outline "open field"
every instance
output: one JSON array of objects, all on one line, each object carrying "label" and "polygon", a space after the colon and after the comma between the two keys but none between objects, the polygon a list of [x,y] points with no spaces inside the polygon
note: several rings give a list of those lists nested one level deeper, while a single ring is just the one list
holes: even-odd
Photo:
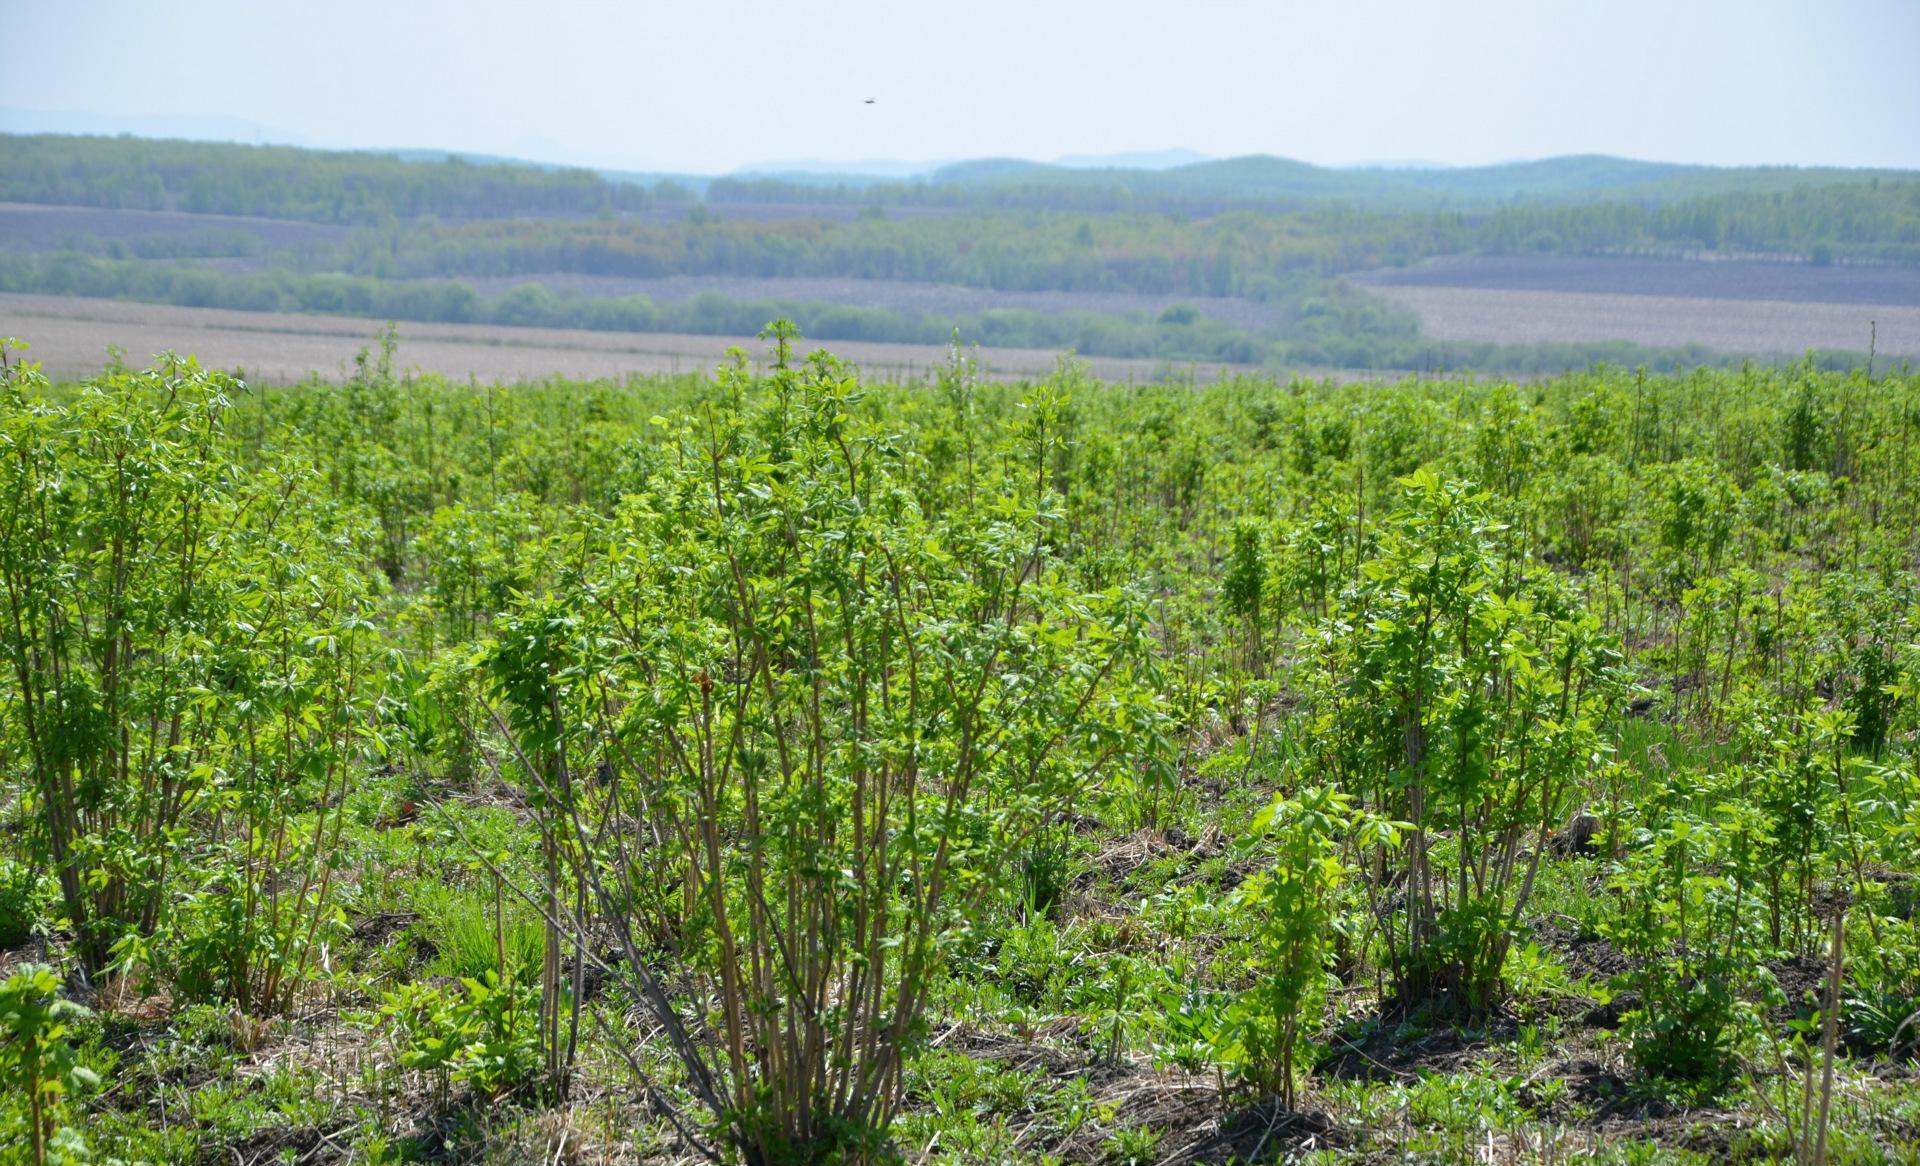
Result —
[{"label": "open field", "polygon": [[295,248],[310,243],[335,241],[347,235],[348,227],[264,218],[0,202],[0,250],[39,251],[59,249],[82,235],[107,240],[176,239],[210,235],[247,235],[267,249]]},{"label": "open field", "polygon": [[1516,255],[1465,255],[1443,257],[1405,267],[1370,271],[1351,276],[1352,282],[1367,287],[1432,287],[1639,295],[1646,296],[1920,307],[1920,268],[1854,265],[1823,266],[1797,263]]},{"label": "open field", "polygon": [[1489,341],[1505,344],[1623,340],[1651,346],[1700,344],[1720,351],[1789,356],[1810,348],[1867,351],[1871,326],[1878,324],[1877,350],[1894,358],[1920,356],[1920,268],[1533,256],[1458,256],[1352,275],[1351,282],[1415,312],[1425,333],[1441,340]]},{"label": "open field", "polygon": [[[251,235],[266,249],[290,248],[317,241],[336,241],[356,229],[348,226],[261,217],[134,209],[0,202],[0,250],[55,250],[77,236],[126,241],[153,238],[175,238],[214,233]],[[705,209],[709,217],[720,221],[773,222],[792,220],[821,220],[840,223],[851,222],[863,207],[850,203],[775,202],[771,203],[719,203]],[[689,216],[690,204],[666,203],[618,215],[623,220],[658,225],[681,223]],[[955,208],[934,206],[899,206],[886,209],[889,219],[940,218],[955,213]],[[521,218],[553,217],[522,213]]]},{"label": "open field", "polygon": [[1653,347],[1696,344],[1731,353],[1790,356],[1810,348],[1865,352],[1868,348],[1870,325],[1877,324],[1877,352],[1889,357],[1920,357],[1920,307],[1582,292],[1436,286],[1373,285],[1368,289],[1416,313],[1424,334],[1439,339],[1517,344],[1622,340]]},{"label": "open field", "polygon": [[[349,318],[178,307],[77,298],[0,294],[0,332],[32,343],[31,355],[54,378],[74,378],[96,373],[105,362],[108,346],[118,346],[136,363],[167,349],[194,354],[209,366],[244,369],[250,379],[272,383],[295,382],[313,374],[332,376],[350,368],[355,354],[370,344],[380,321]],[[763,345],[752,338],[660,333],[627,333],[482,325],[408,323],[401,326],[401,365],[458,379],[513,381],[559,376],[588,379],[711,368],[737,343],[759,353]],[[834,342],[833,351],[877,377],[907,380],[948,359],[944,347],[874,342]],[[1059,353],[1034,349],[980,349],[981,372],[993,378],[1016,379],[1044,375],[1055,367]],[[1171,366],[1153,360],[1090,358],[1096,376],[1118,381],[1159,379]],[[1176,366],[1207,382],[1235,366],[1199,364]]]}]

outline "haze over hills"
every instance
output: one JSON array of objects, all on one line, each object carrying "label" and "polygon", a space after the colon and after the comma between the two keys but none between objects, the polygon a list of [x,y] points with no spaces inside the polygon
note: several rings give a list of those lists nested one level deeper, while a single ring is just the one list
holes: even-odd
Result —
[{"label": "haze over hills", "polygon": [[979,159],[945,167],[928,177],[932,184],[1005,191],[1040,190],[1123,193],[1137,198],[1178,197],[1255,201],[1329,199],[1388,206],[1467,205],[1514,200],[1577,202],[1616,199],[1656,203],[1716,194],[1782,191],[1800,187],[1915,178],[1915,171],[1787,167],[1721,167],[1637,160],[1599,155],[1566,156],[1482,166],[1333,168],[1269,155],[1250,155],[1150,171],[1137,169],[1085,170],[1012,159]]},{"label": "haze over hills", "polygon": [[[926,179],[950,167],[965,164],[963,159],[916,161],[883,158],[852,161],[837,161],[812,158],[759,162],[736,168],[730,175],[802,178],[824,181],[849,178],[905,180]],[[1161,171],[1215,160],[1210,156],[1183,147],[1162,150],[1063,155],[1050,163],[1031,164],[1066,170],[1122,170]]]},{"label": "haze over hills", "polygon": [[738,176],[782,176],[828,178],[861,178],[887,180],[908,180],[923,177],[953,163],[953,159],[921,161],[882,158],[840,161],[811,158],[772,160],[752,163],[736,168],[728,173]]}]

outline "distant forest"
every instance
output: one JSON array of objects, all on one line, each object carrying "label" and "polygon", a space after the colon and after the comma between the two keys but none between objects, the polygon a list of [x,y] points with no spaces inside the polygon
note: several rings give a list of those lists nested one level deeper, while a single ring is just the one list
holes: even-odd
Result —
[{"label": "distant forest", "polygon": [[1669,206],[1506,207],[1486,212],[1388,213],[1332,205],[1279,213],[1238,211],[1200,218],[1155,214],[1084,215],[1069,212],[967,213],[888,219],[883,208],[850,223],[818,218],[777,221],[725,218],[724,209],[701,207],[682,221],[662,224],[619,220],[549,220],[423,225],[360,236],[330,257],[341,269],[363,274],[412,277],[564,272],[645,277],[692,274],[900,279],[1012,290],[1129,291],[1272,299],[1293,293],[1300,273],[1324,277],[1455,253],[1694,251],[1761,253],[1825,261],[1920,262],[1920,183],[1814,189],[1790,194],[1722,196]]},{"label": "distant forest", "polygon": [[[962,164],[915,183],[863,183],[826,177],[635,181],[582,169],[125,138],[38,136],[0,138],[0,201],[175,212],[205,217],[185,232],[72,234],[47,247],[0,246],[0,290],[126,298],[198,306],[358,314],[398,319],[728,333],[754,328],[777,309],[823,339],[943,340],[955,328],[983,343],[1076,348],[1087,354],[1366,367],[1554,368],[1604,357],[1675,367],[1707,358],[1694,350],[1646,352],[1612,344],[1520,349],[1437,343],[1421,336],[1414,318],[1343,282],[1345,274],[1452,254],[1753,254],[1811,263],[1920,264],[1920,175],[1870,171],[1702,168],[1587,157],[1458,170],[1338,171],[1265,157],[1196,164],[1166,171],[1074,170],[996,161]],[[937,319],[906,311],[708,295],[676,304],[539,287],[540,279],[579,276],[813,278],[905,281],[1017,292],[1138,293],[1162,297],[1233,297],[1270,305],[1273,326],[1252,331],[1189,313],[988,311]],[[295,246],[234,216],[316,223]],[[523,285],[489,296],[468,282],[506,277]]]},{"label": "distant forest", "polygon": [[576,215],[633,210],[651,205],[655,195],[643,186],[609,181],[590,170],[471,164],[454,157],[433,164],[376,153],[316,151],[290,147],[56,135],[4,135],[0,139],[0,200],[109,208],[251,216],[358,225],[424,217],[485,218],[532,214]]}]

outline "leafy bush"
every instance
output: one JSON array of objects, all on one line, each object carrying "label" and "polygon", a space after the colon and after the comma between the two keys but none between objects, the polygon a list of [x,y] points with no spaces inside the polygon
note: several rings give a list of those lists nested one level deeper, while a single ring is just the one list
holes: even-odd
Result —
[{"label": "leafy bush", "polygon": [[1617,979],[1619,988],[1632,994],[1636,1004],[1621,1020],[1630,1059],[1648,1077],[1715,1087],[1729,1080],[1736,1063],[1731,1055],[1739,1027],[1748,1012],[1740,987],[1749,979],[1744,942],[1752,930],[1754,903],[1743,895],[1740,880],[1721,868],[1722,863],[1740,864],[1743,834],[1677,814],[1662,828],[1655,828],[1614,877],[1613,885],[1621,897],[1621,915],[1602,929],[1636,965]]},{"label": "leafy bush", "polygon": [[541,1053],[537,1028],[537,991],[531,985],[502,980],[490,970],[482,978],[462,977],[457,989],[436,984],[407,984],[385,994],[377,1021],[401,1066],[436,1075],[444,1085],[449,1081],[471,1084],[478,1093],[489,1098],[508,1094],[536,1079],[541,1069]]},{"label": "leafy bush", "polygon": [[0,949],[14,948],[28,941],[41,919],[44,902],[41,881],[31,865],[0,857]]},{"label": "leafy bush", "polygon": [[295,459],[241,470],[225,429],[239,382],[169,355],[149,371],[114,370],[57,400],[32,365],[8,365],[2,373],[0,498],[0,594],[12,614],[0,639],[9,674],[4,725],[23,746],[39,833],[84,965],[97,973],[117,947],[123,961],[157,968],[177,966],[155,951],[156,937],[183,892],[187,897],[185,990],[215,992],[260,1015],[285,1008],[337,913],[331,892],[349,777],[369,750],[371,714],[369,591],[350,556],[351,531],[311,492],[314,476]]},{"label": "leafy bush", "polygon": [[1571,788],[1606,748],[1595,727],[1625,692],[1619,645],[1566,582],[1526,561],[1487,494],[1424,470],[1402,481],[1406,504],[1389,519],[1374,557],[1362,564],[1359,582],[1320,630],[1320,707],[1315,727],[1355,789],[1366,789],[1377,813],[1410,823],[1405,851],[1375,856],[1376,868],[1404,879],[1404,899],[1384,933],[1393,980],[1405,1004],[1445,1003],[1478,1013],[1493,1005],[1501,989],[1500,975],[1552,831],[1562,818]]},{"label": "leafy bush", "polygon": [[65,1097],[75,1090],[98,1087],[98,1075],[80,1063],[68,1035],[68,1020],[88,1015],[88,1009],[60,996],[60,982],[46,965],[26,965],[13,972],[0,986],[0,1031],[6,1038],[0,1045],[0,1079],[16,1099],[24,1099],[28,1109],[29,1159],[35,1166],[45,1166],[51,1146],[64,1161],[80,1148],[71,1132],[59,1137]]},{"label": "leafy bush", "polygon": [[1304,789],[1296,797],[1278,797],[1252,824],[1275,849],[1274,866],[1249,878],[1237,891],[1235,917],[1250,935],[1249,969],[1257,980],[1230,1003],[1215,1038],[1215,1054],[1239,1080],[1261,1092],[1277,1093],[1285,1106],[1293,1106],[1300,1049],[1324,998],[1327,960],[1341,886],[1352,873],[1341,855],[1348,845],[1390,848],[1397,843],[1398,827],[1354,812],[1349,796],[1325,786]]},{"label": "leafy bush", "polygon": [[233,381],[183,362],[144,373],[116,373],[85,389],[70,406],[43,403],[44,381],[30,365],[6,369],[0,436],[11,454],[0,465],[0,494],[11,501],[0,520],[0,586],[13,613],[1,642],[12,674],[9,725],[24,742],[53,868],[83,961],[97,971],[123,933],[150,934],[162,914],[180,826],[193,797],[208,782],[212,725],[194,713],[197,691],[217,690],[223,651],[233,643],[225,563],[212,551],[213,533],[235,522],[235,501],[223,488],[229,474],[216,439]]},{"label": "leafy bush", "polygon": [[[718,1136],[757,1163],[875,1155],[900,1099],[901,1060],[926,1001],[952,904],[1003,882],[1023,840],[1159,736],[1156,702],[1136,682],[1149,654],[1141,606],[1131,593],[1081,593],[1048,554],[1059,505],[1047,482],[1064,421],[1057,396],[1034,393],[1003,470],[978,484],[979,506],[938,516],[920,509],[900,445],[861,423],[858,382],[824,353],[795,367],[780,329],[775,364],[764,384],[727,369],[714,402],[698,416],[663,422],[684,454],[582,541],[563,591],[529,599],[501,620],[487,664],[515,735],[517,763],[551,826],[550,870],[579,870],[620,934],[633,987],[665,1030]],[[683,935],[715,1045],[695,1043],[639,943],[628,888],[652,882],[685,888]],[[650,823],[659,845],[592,854],[612,814]]]}]

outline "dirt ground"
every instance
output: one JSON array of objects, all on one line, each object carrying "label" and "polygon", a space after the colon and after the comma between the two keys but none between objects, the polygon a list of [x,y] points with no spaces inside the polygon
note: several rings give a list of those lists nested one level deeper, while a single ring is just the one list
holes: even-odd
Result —
[{"label": "dirt ground", "polygon": [[[173,350],[265,383],[291,383],[313,374],[335,377],[350,369],[355,353],[373,343],[379,320],[159,306],[96,299],[0,294],[0,334],[29,341],[29,356],[57,380],[93,375],[106,363],[109,345],[121,347],[129,363],[141,363],[160,351]],[[654,333],[621,333],[481,325],[403,323],[400,327],[400,367],[452,377],[509,382],[551,377],[614,378],[637,374],[710,370],[732,345],[739,345],[758,356],[766,345],[752,336],[728,337]],[[916,378],[948,359],[945,347],[876,342],[822,341],[817,344],[858,365],[869,376],[891,380]],[[1140,359],[1089,358],[1093,373],[1105,380],[1142,382],[1187,377],[1204,382],[1247,369],[1218,364],[1180,364]],[[1060,355],[1050,350],[982,348],[977,353],[982,373],[1002,380],[1043,376],[1054,368]]]},{"label": "dirt ground", "polygon": [[1877,325],[1877,351],[1883,359],[1920,358],[1920,307],[1879,304],[1829,303],[1590,292],[1375,284],[1368,289],[1415,312],[1425,334],[1440,339],[1514,344],[1619,340],[1657,347],[1700,344],[1720,352],[1794,356],[1810,348],[1863,352],[1869,349],[1870,330]]},{"label": "dirt ground", "polygon": [[1730,260],[1696,260],[1540,255],[1445,256],[1405,267],[1364,272],[1350,277],[1358,285],[1372,287],[1438,287],[1622,294],[1649,296],[1920,307],[1920,268],[1839,264],[1826,266],[1797,263]]}]

